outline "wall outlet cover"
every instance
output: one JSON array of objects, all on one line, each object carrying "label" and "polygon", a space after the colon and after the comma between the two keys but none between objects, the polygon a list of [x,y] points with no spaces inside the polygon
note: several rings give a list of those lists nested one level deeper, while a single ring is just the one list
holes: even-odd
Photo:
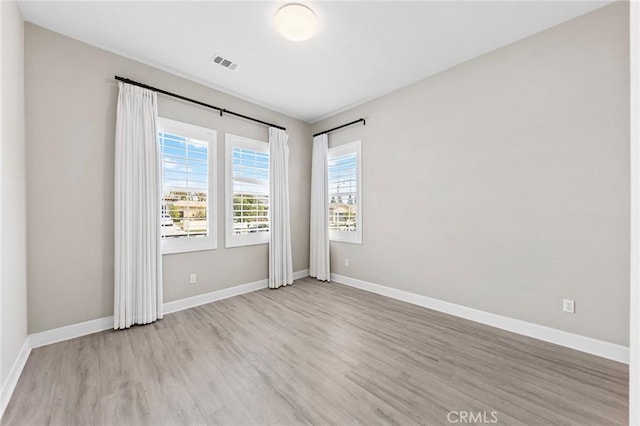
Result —
[{"label": "wall outlet cover", "polygon": [[563,299],[563,311],[569,313],[575,313],[575,301],[573,300],[567,299]]}]

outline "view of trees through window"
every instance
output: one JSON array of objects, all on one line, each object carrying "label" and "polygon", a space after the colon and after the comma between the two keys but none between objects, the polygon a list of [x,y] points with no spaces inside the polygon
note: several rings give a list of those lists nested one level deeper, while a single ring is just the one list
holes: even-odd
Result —
[{"label": "view of trees through window", "polygon": [[[172,133],[160,132],[159,137],[162,159],[163,181],[162,220],[162,239],[194,238],[207,236],[209,232],[209,142],[194,139]],[[268,184],[269,162],[269,153],[240,147],[234,147],[232,153],[233,199],[233,234],[238,235],[269,232]]]},{"label": "view of trees through window", "polygon": [[233,163],[233,234],[240,235],[253,233],[268,232],[269,228],[268,194],[269,190],[269,153],[238,147],[233,147],[232,155]]},{"label": "view of trees through window", "polygon": [[161,223],[162,227],[162,238],[186,238],[199,237],[208,235],[208,184],[209,180],[208,147],[208,142],[186,138],[182,136],[160,132],[159,137],[162,157],[163,177],[163,195]]},{"label": "view of trees through window", "polygon": [[329,159],[328,173],[329,177],[329,230],[338,231],[355,232],[357,228],[357,158],[356,153],[349,153],[344,155],[339,156]]}]

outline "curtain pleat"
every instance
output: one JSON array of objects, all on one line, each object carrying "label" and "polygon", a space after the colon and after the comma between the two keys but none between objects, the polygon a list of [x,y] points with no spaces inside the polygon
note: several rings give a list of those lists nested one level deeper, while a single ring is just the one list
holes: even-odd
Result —
[{"label": "curtain pleat", "polygon": [[157,101],[155,92],[120,82],[117,110],[115,148],[114,239],[115,246],[114,285],[114,329],[127,328],[134,324],[146,324],[162,318],[162,260],[160,232],[161,194],[161,172],[160,155],[157,139]]},{"label": "curtain pleat", "polygon": [[330,281],[330,250],[328,224],[328,137],[325,133],[314,137],[313,141],[311,183],[310,224],[310,251],[309,272],[310,276],[322,281]]},{"label": "curtain pleat", "polygon": [[270,187],[269,200],[270,224],[269,265],[269,288],[276,288],[293,283],[293,274],[290,227],[289,182],[288,175],[289,149],[287,144],[288,136],[282,129],[270,128],[269,133],[270,156],[269,161],[269,183]]}]

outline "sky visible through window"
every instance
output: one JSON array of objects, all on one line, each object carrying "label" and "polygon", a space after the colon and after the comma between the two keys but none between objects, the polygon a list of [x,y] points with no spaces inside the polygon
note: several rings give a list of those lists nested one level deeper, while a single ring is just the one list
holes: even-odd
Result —
[{"label": "sky visible through window", "polygon": [[192,140],[184,137],[161,132],[160,136],[163,160],[163,164],[165,189],[178,190],[184,190],[187,188],[194,190],[208,191],[208,142]]},{"label": "sky visible through window", "polygon": [[328,173],[329,183],[329,229],[336,231],[356,232],[357,224],[357,158],[356,153],[350,153],[329,159]]},{"label": "sky visible through window", "polygon": [[269,180],[269,154],[240,147],[233,147],[232,153],[233,175],[233,233],[237,235],[269,231],[268,204]]},{"label": "sky visible through window", "polygon": [[239,192],[248,194],[268,196],[269,160],[269,154],[252,150],[235,147],[233,149],[233,168],[234,192]]},{"label": "sky visible through window", "polygon": [[182,136],[160,132],[159,137],[162,156],[163,174],[162,237],[166,238],[193,237],[206,236],[208,232],[208,190],[209,174],[208,151],[209,147],[208,142],[191,139]]}]

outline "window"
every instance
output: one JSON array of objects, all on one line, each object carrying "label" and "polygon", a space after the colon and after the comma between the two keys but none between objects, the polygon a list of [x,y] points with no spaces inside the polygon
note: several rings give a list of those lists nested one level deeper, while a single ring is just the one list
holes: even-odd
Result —
[{"label": "window", "polygon": [[216,232],[215,197],[216,163],[216,131],[168,119],[158,118],[159,141],[162,159],[162,182],[161,231],[163,254],[202,250],[215,249],[217,243]]},{"label": "window", "polygon": [[267,143],[230,134],[226,134],[226,247],[232,247],[265,243],[269,242],[269,147]]},{"label": "window", "polygon": [[361,165],[361,141],[351,143],[330,148],[328,155],[329,201],[329,234],[330,240],[354,243],[362,243],[362,224]]}]

